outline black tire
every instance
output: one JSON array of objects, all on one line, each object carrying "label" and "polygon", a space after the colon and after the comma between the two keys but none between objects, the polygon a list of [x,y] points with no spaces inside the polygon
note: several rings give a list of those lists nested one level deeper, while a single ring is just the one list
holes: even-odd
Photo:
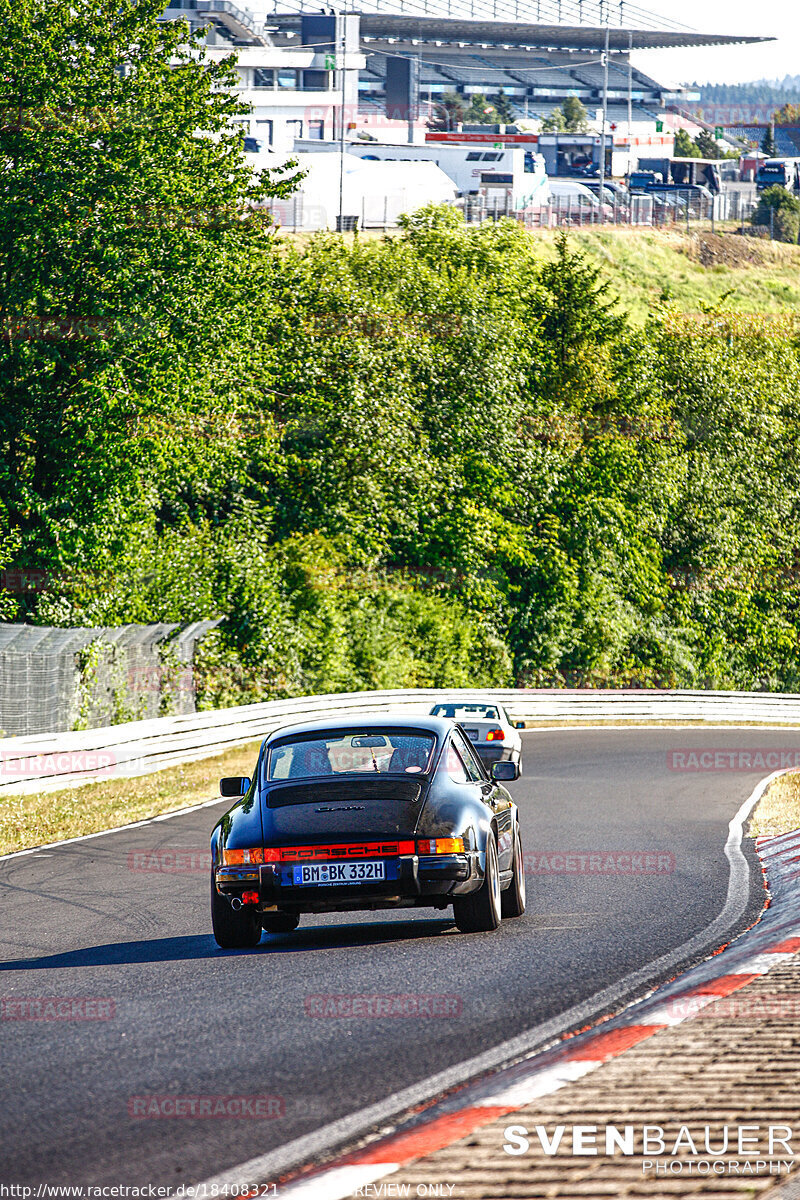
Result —
[{"label": "black tire", "polygon": [[293,932],[298,926],[300,922],[300,918],[298,914],[278,911],[278,912],[261,913],[261,924],[264,931],[268,933],[286,933]]},{"label": "black tire", "polygon": [[526,883],[524,869],[524,860],[519,825],[515,824],[514,853],[512,865],[513,873],[512,883],[501,893],[501,909],[503,918],[510,918],[519,917],[524,914],[526,906]]},{"label": "black tire", "polygon": [[255,947],[260,941],[262,932],[260,916],[253,907],[245,906],[237,912],[233,910],[228,899],[218,894],[212,875],[211,888],[211,909],[213,934],[218,946],[223,949],[238,949]]},{"label": "black tire", "polygon": [[483,883],[477,891],[462,897],[455,897],[453,904],[454,918],[457,926],[461,932],[490,932],[498,929],[501,918],[501,899],[499,870],[496,839],[493,832],[488,835],[486,851],[486,867]]}]

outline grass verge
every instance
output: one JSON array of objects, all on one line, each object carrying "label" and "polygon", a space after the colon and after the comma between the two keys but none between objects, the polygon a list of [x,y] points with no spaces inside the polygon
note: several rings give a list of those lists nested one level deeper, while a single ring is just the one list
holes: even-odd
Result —
[{"label": "grass verge", "polygon": [[780,777],[771,785],[753,813],[748,831],[748,837],[775,836],[800,828],[800,772],[791,772]]},{"label": "grass verge", "polygon": [[212,757],[135,778],[114,778],[64,790],[3,797],[0,801],[0,855],[116,827],[209,800],[218,795],[218,779],[224,776],[251,775],[261,741],[255,741]]}]

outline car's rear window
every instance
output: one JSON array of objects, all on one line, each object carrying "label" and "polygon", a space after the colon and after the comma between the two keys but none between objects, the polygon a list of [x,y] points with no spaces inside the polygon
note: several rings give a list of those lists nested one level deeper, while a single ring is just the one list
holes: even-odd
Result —
[{"label": "car's rear window", "polygon": [[310,735],[300,734],[279,739],[270,746],[265,761],[265,780],[270,781],[317,778],[324,776],[395,774],[415,775],[425,773],[430,767],[436,739],[431,733],[384,730],[354,729],[343,731],[338,730]]},{"label": "car's rear window", "polygon": [[460,722],[472,720],[492,720],[497,721],[499,718],[497,708],[489,705],[451,704],[437,704],[431,711],[431,715],[453,719]]}]

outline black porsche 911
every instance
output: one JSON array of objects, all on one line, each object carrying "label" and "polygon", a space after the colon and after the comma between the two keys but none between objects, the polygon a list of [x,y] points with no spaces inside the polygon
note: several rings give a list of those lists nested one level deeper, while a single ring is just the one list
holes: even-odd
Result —
[{"label": "black porsche 911", "polygon": [[222,779],[220,795],[239,797],[213,830],[211,894],[213,935],[222,949],[256,946],[263,932],[292,932],[304,913],[413,907],[452,908],[456,924],[462,932],[494,931],[503,917],[520,917],[525,909],[525,879],[517,808],[503,784],[519,777],[518,763],[496,762],[488,773],[459,726],[450,720],[430,717],[361,716],[284,727],[272,733],[262,744],[253,778]]}]

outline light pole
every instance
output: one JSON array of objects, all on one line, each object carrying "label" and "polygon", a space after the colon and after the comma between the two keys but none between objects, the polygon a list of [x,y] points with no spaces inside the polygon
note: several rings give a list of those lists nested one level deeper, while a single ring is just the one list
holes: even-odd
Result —
[{"label": "light pole", "polygon": [[610,30],[607,24],[605,32],[605,46],[603,56],[603,96],[600,153],[599,194],[601,216],[604,199],[605,167],[605,142],[607,115],[608,91],[608,63]]},{"label": "light pole", "polygon": [[632,65],[631,59],[632,51],[632,30],[629,35],[628,83],[627,106],[628,128],[628,177],[632,171]]},{"label": "light pole", "polygon": [[339,64],[341,85],[340,130],[339,211],[339,218],[338,225],[340,234],[344,233],[343,226],[343,193],[344,171],[345,141],[345,114],[346,92],[346,69],[345,65],[346,47],[346,23],[343,11],[339,10],[338,15],[341,37],[341,59]]}]

